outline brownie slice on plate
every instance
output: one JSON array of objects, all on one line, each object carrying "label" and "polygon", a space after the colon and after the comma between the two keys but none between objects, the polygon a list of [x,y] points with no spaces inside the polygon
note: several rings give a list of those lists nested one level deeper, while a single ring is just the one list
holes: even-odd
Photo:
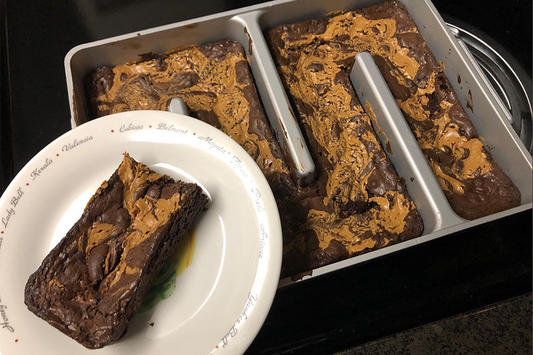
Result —
[{"label": "brownie slice on plate", "polygon": [[208,198],[197,185],[174,180],[168,176],[155,173],[145,165],[137,162],[125,152],[123,162],[110,178],[103,183],[88,203],[81,217],[58,244],[46,257],[37,271],[30,276],[25,289],[25,302],[30,311],[89,349],[100,348],[116,341],[124,334],[131,319],[139,307],[159,269],[176,250],[177,244],[184,232],[189,229],[200,212],[205,208]]}]

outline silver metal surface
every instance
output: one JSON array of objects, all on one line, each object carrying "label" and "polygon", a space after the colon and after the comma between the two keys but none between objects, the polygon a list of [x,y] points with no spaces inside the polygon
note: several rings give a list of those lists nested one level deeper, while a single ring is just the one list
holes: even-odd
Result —
[{"label": "silver metal surface", "polygon": [[188,115],[188,110],[184,102],[181,98],[173,98],[170,103],[168,107],[168,111],[174,113],[176,113],[184,115]]},{"label": "silver metal surface", "polygon": [[273,60],[269,54],[269,50],[261,28],[259,24],[259,18],[266,12],[262,11],[254,11],[231,18],[232,20],[241,23],[248,37],[248,46],[244,46],[247,54],[250,59],[250,64],[259,93],[262,99],[265,110],[273,129],[282,148],[289,153],[293,161],[298,184],[303,186],[313,182],[315,178],[315,166],[287,96]]},{"label": "silver metal surface", "polygon": [[447,23],[455,37],[462,41],[471,53],[480,69],[486,77],[503,103],[510,113],[510,122],[531,154],[533,150],[532,125],[533,108],[532,105],[532,84],[531,79],[516,60],[511,56],[507,54],[505,56],[501,53],[506,51],[502,48],[494,49],[495,44],[490,44],[485,40],[465,28]]},{"label": "silver metal surface", "polygon": [[[522,193],[521,206],[473,221],[462,220],[452,211],[414,138],[375,65],[369,56],[362,54],[358,56],[351,77],[363,106],[367,100],[372,107],[379,125],[389,140],[393,154],[389,154],[397,171],[406,181],[408,189],[424,220],[425,231],[423,236],[314,270],[314,276],[371,259],[483,223],[532,208],[532,157],[513,128],[514,122],[508,109],[513,110],[512,98],[499,99],[500,87],[495,90],[463,40],[455,37],[429,0],[402,0],[410,13],[437,60],[445,63],[445,72],[464,107],[467,107],[467,99],[472,101],[473,109],[467,111],[478,132],[491,149],[491,153]],[[323,16],[327,13],[341,9],[354,9],[378,3],[382,0],[278,0],[257,5],[77,46],[66,55],[65,65],[73,128],[88,118],[84,79],[89,72],[102,65],[116,65],[138,59],[141,53],[160,53],[182,45],[207,43],[227,38],[240,42],[245,49],[260,97],[272,126],[283,148],[292,159],[298,173],[297,179],[303,184],[311,182],[314,177],[314,165],[275,66],[264,35],[269,30],[279,25]],[[280,281],[280,285],[291,283],[290,279]],[[385,137],[380,137],[386,146]]]}]

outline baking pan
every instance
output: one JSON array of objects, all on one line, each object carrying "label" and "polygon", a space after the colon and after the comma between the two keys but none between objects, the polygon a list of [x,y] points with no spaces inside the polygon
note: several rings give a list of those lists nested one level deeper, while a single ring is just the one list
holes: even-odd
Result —
[{"label": "baking pan", "polygon": [[[392,150],[390,157],[399,175],[405,179],[407,187],[424,221],[424,234],[417,238],[380,249],[313,270],[311,275],[304,278],[313,277],[406,248],[465,229],[532,208],[532,157],[511,125],[510,114],[464,44],[454,36],[433,5],[430,0],[402,0],[436,58],[445,63],[445,72],[464,107],[473,107],[468,113],[479,134],[490,148],[493,156],[504,171],[521,191],[522,201],[520,206],[472,221],[463,220],[453,212],[425,158],[370,55],[363,53],[358,55],[350,77],[362,105],[373,109],[376,123],[385,134],[378,134],[383,144],[388,141]],[[204,44],[228,38],[240,42],[248,57],[259,95],[276,136],[296,167],[299,183],[306,184],[314,179],[314,165],[294,115],[266,42],[265,32],[279,25],[319,17],[336,10],[351,10],[383,2],[374,0],[277,0],[253,6],[124,35],[77,46],[66,55],[65,62],[72,128],[88,120],[88,114],[84,78],[89,72],[103,65],[116,65],[141,58],[145,53],[161,53],[179,46],[191,44]],[[294,282],[290,277],[280,281],[280,286]]]}]

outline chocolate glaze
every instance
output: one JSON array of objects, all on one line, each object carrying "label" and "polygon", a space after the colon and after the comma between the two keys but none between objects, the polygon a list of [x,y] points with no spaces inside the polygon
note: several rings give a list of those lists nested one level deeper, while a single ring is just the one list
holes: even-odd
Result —
[{"label": "chocolate glaze", "polygon": [[467,96],[467,108],[468,108],[472,111],[470,112],[474,112],[473,109],[474,108],[472,95],[471,90],[469,90]]},{"label": "chocolate glaze", "polygon": [[[270,42],[273,53],[289,92],[294,96],[300,91],[302,71],[313,72],[331,62],[335,63],[340,71],[349,72],[356,54],[363,51],[370,52],[404,114],[450,203],[457,214],[468,219],[474,219],[519,205],[520,193],[485,148],[443,71],[443,64],[437,62],[404,6],[395,0],[350,12],[345,12],[327,18],[280,26],[270,32]],[[294,99],[304,125],[308,116],[314,114],[306,99]],[[322,50],[328,55],[322,55],[320,65],[314,63],[306,69],[300,69],[301,63]],[[304,97],[311,97],[304,93]]]},{"label": "chocolate glaze", "polygon": [[197,185],[173,180],[169,177],[157,174],[125,154],[124,161],[108,181],[104,182],[88,203],[81,217],[58,244],[46,257],[37,271],[30,276],[25,289],[25,303],[31,311],[64,333],[88,348],[100,348],[118,340],[124,334],[130,320],[139,307],[157,272],[175,251],[178,241],[206,205],[208,198]]},{"label": "chocolate glaze", "polygon": [[244,31],[248,38],[248,51],[250,56],[254,55],[253,54],[253,41],[250,34],[249,33],[246,27],[244,27]]}]

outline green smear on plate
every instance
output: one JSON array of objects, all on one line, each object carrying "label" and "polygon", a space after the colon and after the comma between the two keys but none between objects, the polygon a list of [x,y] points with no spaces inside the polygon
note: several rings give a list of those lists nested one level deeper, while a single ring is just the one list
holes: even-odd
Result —
[{"label": "green smear on plate", "polygon": [[[177,251],[163,267],[159,272],[156,277],[153,284],[138,311],[139,312],[144,312],[152,309],[161,301],[170,297],[176,288],[176,278],[183,273],[187,267],[191,265],[194,254],[196,238],[194,228],[191,228],[182,239],[179,243]],[[178,260],[182,260],[181,264]]]},{"label": "green smear on plate", "polygon": [[177,270],[178,262],[170,261],[161,269],[148,293],[143,302],[138,312],[143,312],[154,308],[156,304],[165,299],[171,296],[176,286]]}]

